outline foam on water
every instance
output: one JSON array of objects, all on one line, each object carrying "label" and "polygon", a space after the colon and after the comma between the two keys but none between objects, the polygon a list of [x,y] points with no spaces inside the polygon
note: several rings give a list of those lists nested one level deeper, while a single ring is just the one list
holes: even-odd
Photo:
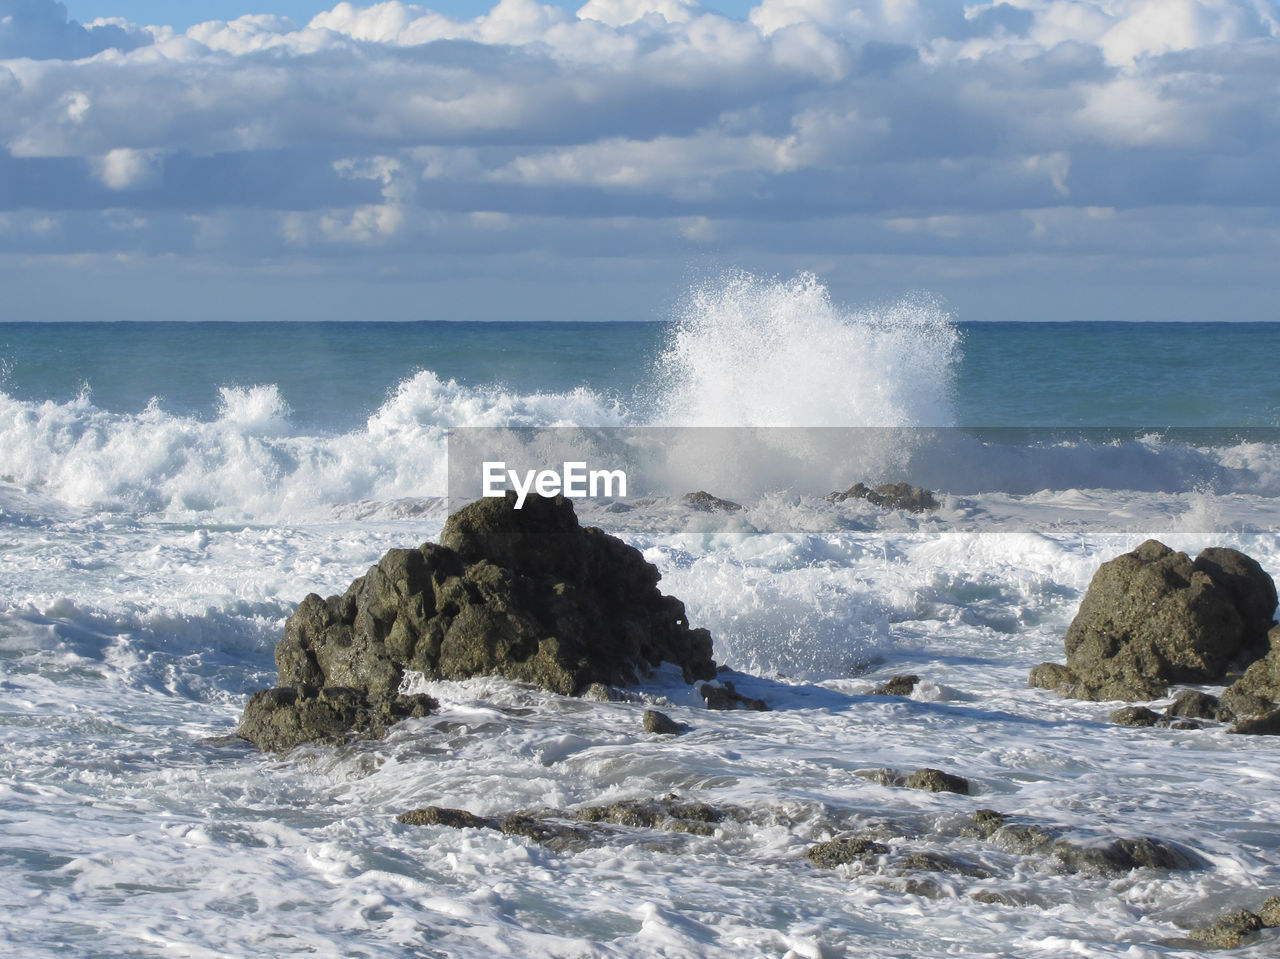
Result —
[{"label": "foam on water", "polygon": [[[877,312],[840,309],[811,277],[782,282],[737,275],[693,292],[641,403],[587,388],[538,391],[459,383],[445,369],[402,376],[356,429],[300,428],[283,386],[224,386],[204,414],[170,410],[162,399],[130,414],[98,405],[89,393],[60,402],[0,396],[0,941],[26,956],[442,956],[899,957],[1191,957],[1198,951],[1164,941],[1221,910],[1256,906],[1280,884],[1276,746],[1267,738],[1109,726],[1110,704],[1072,702],[1024,685],[1031,664],[1062,657],[1061,637],[1097,564],[1157,533],[1177,549],[1235,545],[1280,573],[1276,444],[1245,437],[1196,442],[1174,436],[993,438],[950,431],[883,463],[948,492],[938,513],[917,517],[795,491],[770,493],[769,457],[751,461],[762,488],[736,513],[702,513],[671,496],[620,511],[587,503],[580,515],[642,549],[695,624],[708,626],[738,688],[771,703],[773,713],[710,713],[679,679],[661,671],[629,702],[587,703],[495,679],[423,684],[442,702],[439,714],[399,725],[386,740],[271,757],[207,741],[232,729],[248,692],[273,680],[272,647],[292,606],[309,592],[338,593],[388,549],[439,538],[445,433],[452,426],[693,424],[931,426],[953,422],[949,392],[958,343],[947,317],[924,300]],[[431,802],[487,815],[673,793],[750,810],[707,837],[634,830],[593,849],[560,852],[492,831],[399,826],[395,814]],[[1190,846],[1212,864],[1203,872],[1060,876],[1047,862],[960,834],[979,806],[1049,825],[1080,841],[1149,834]],[[818,871],[801,854],[820,838],[878,830],[896,855],[923,851],[962,857],[990,877],[921,871],[897,878],[861,865]],[[969,776],[977,795],[930,794],[880,785],[869,772],[933,766]],[[691,731],[668,739],[639,733],[640,706],[658,705]],[[911,698],[867,696],[871,686],[904,671],[925,677]],[[775,436],[775,457],[824,454],[802,432]],[[1237,955],[1273,953],[1274,935]],[[709,465],[729,454],[711,443]]]}]

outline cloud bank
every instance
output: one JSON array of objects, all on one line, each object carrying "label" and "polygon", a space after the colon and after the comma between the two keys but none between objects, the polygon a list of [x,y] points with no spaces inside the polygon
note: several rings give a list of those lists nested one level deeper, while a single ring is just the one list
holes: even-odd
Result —
[{"label": "cloud bank", "polygon": [[1270,0],[1013,0],[995,3],[909,0],[765,0],[740,22],[682,0],[591,0],[575,12],[529,0],[504,0],[475,20],[458,20],[396,0],[363,7],[343,2],[301,27],[267,14],[175,30],[114,20],[80,25],[52,0],[0,0],[0,257],[180,257],[229,269],[305,263],[424,276],[448,259],[523,261],[532,271],[607,260],[636,264],[713,253],[750,262],[817,267],[897,258],[998,279],[1003,264],[1127,264],[1188,274],[1259,270],[1279,253],[1280,13]]}]

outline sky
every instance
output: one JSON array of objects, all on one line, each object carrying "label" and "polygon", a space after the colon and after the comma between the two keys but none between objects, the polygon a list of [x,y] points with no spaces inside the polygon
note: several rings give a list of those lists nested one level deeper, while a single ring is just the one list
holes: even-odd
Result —
[{"label": "sky", "polygon": [[661,319],[690,284],[724,269],[783,276],[811,270],[845,303],[861,307],[922,290],[941,299],[959,320],[1280,320],[1280,8],[1275,0],[1011,0],[997,3],[903,0],[730,0],[589,0],[583,5],[517,0],[325,5],[298,0],[67,0],[0,0],[0,320],[245,319]]}]

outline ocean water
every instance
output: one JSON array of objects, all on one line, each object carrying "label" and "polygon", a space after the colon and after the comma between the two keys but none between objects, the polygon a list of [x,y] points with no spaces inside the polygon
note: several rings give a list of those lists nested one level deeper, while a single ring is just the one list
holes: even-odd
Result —
[{"label": "ocean water", "polygon": [[[1062,636],[1097,565],[1153,535],[1182,550],[1233,545],[1280,574],[1279,324],[962,324],[926,296],[867,306],[835,304],[815,279],[766,280],[742,274],[692,288],[669,319],[654,324],[0,324],[0,951],[21,956],[733,956],[1195,956],[1178,938],[1188,926],[1280,893],[1280,746],[1273,738],[1109,726],[1111,704],[1068,701],[1024,685],[1032,664],[1062,657]],[[921,517],[822,500],[830,476],[781,485],[755,460],[735,474],[754,481],[740,513],[708,514],[661,496],[620,511],[583,500],[579,515],[642,549],[747,693],[768,700],[772,712],[708,712],[683,684],[660,671],[637,694],[692,728],[674,740],[643,735],[638,702],[581,702],[496,679],[421,684],[442,702],[439,714],[401,724],[383,741],[270,756],[223,744],[251,691],[274,682],[273,647],[293,606],[309,592],[338,593],[388,549],[436,538],[447,514],[449,429],[482,426],[717,427],[868,429],[885,454],[853,481],[907,478],[940,490],[942,509]],[[397,825],[396,813],[430,803],[487,814],[674,794],[751,811],[706,837],[627,831],[596,847],[559,852],[497,832]],[[1208,863],[1203,871],[1060,875],[1049,863],[962,834],[975,809],[992,808],[1085,841],[1151,835],[1190,847]],[[802,857],[815,840],[876,830],[893,852],[879,864],[820,871]],[[879,784],[869,773],[927,766],[969,776],[975,795],[928,794]],[[903,870],[893,863],[913,851],[963,858],[983,875]],[[912,671],[924,679],[908,699],[866,695],[889,676]],[[1269,932],[1237,955],[1274,955],[1280,940]]]}]

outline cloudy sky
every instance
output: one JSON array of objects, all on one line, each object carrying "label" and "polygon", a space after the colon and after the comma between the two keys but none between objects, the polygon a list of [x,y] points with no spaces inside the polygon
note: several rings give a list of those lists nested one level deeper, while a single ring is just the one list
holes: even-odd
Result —
[{"label": "cloudy sky", "polygon": [[658,319],[691,281],[725,267],[782,275],[810,269],[853,305],[924,289],[942,297],[960,319],[1280,319],[1280,8],[1275,0],[1011,0],[997,3],[906,0],[588,0],[584,6],[523,0],[328,5],[303,0],[0,0],[0,319],[507,319]]}]

